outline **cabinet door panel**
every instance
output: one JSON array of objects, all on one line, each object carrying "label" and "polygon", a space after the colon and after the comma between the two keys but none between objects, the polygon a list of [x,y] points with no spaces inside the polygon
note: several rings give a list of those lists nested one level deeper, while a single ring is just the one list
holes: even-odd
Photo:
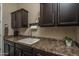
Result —
[{"label": "cabinet door panel", "polygon": [[16,15],[17,14],[13,13],[11,15],[11,24],[12,28],[15,28],[16,26],[16,22],[15,24],[16,20]]},{"label": "cabinet door panel", "polygon": [[28,51],[23,51],[22,56],[33,56],[32,53],[26,52]]},{"label": "cabinet door panel", "polygon": [[11,13],[12,24],[12,28],[23,28],[28,27],[28,11],[27,11],[23,9],[18,9],[20,10],[17,10]]},{"label": "cabinet door panel", "polygon": [[77,8],[77,4],[71,3],[62,3],[58,4],[58,25],[71,25],[79,23],[78,22],[78,14],[77,16],[78,13]]},{"label": "cabinet door panel", "polygon": [[22,27],[22,19],[21,12],[16,12],[16,20],[15,24],[16,22],[16,27],[18,28]]},{"label": "cabinet door panel", "polygon": [[7,56],[9,55],[9,47],[7,43],[5,41],[4,44],[4,55]]},{"label": "cabinet door panel", "polygon": [[45,4],[41,4],[40,7],[40,19],[39,23],[40,21],[40,26],[49,26],[54,25],[54,11],[53,7],[54,9],[54,4],[50,3],[43,3]]},{"label": "cabinet door panel", "polygon": [[14,46],[10,46],[10,51],[9,52],[10,56],[14,56]]},{"label": "cabinet door panel", "polygon": [[14,43],[6,40],[4,40],[4,50],[5,56],[14,56]]},{"label": "cabinet door panel", "polygon": [[15,56],[21,56],[22,54],[22,53],[21,49],[15,48]]},{"label": "cabinet door panel", "polygon": [[22,27],[28,27],[28,13],[27,13],[24,11],[22,11]]},{"label": "cabinet door panel", "polygon": [[63,56],[61,55],[53,53],[50,53],[42,50],[34,49],[33,50],[33,55],[36,56]]}]

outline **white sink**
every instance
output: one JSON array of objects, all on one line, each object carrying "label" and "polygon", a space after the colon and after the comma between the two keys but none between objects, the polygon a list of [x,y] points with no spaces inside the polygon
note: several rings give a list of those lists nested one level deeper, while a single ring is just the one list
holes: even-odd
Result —
[{"label": "white sink", "polygon": [[41,39],[35,38],[27,38],[19,40],[18,41],[18,42],[27,44],[31,44],[30,45],[35,43],[39,41]]}]

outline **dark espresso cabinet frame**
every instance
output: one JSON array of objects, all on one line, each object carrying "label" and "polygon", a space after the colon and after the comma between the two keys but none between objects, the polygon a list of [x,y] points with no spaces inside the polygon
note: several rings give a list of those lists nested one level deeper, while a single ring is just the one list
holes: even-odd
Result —
[{"label": "dark espresso cabinet frame", "polygon": [[55,4],[50,4],[52,3],[48,4],[50,3],[42,3],[44,4],[40,4],[40,18],[39,25],[42,26],[54,26],[55,12],[54,14],[55,10],[54,11]]},{"label": "dark espresso cabinet frame", "polygon": [[16,53],[15,51],[15,56],[33,56],[33,52],[32,54],[33,50],[31,47],[22,45],[20,44],[15,44],[15,49]]},{"label": "dark espresso cabinet frame", "polygon": [[23,45],[18,43],[14,43],[10,41],[6,40],[4,40],[4,55],[7,56],[61,56],[61,55],[53,53],[50,53],[39,49],[33,48],[29,46]]},{"label": "dark espresso cabinet frame", "polygon": [[6,40],[4,40],[4,55],[7,56],[14,56],[15,54],[15,52],[14,43]]},{"label": "dark espresso cabinet frame", "polygon": [[11,27],[14,28],[23,28],[28,27],[28,11],[27,11],[24,9],[21,9],[17,10],[11,13]]},{"label": "dark espresso cabinet frame", "polygon": [[58,25],[79,25],[79,4],[77,3],[59,3],[58,6]]},{"label": "dark espresso cabinet frame", "polygon": [[40,27],[45,27],[58,26],[75,26],[79,25],[79,4],[77,3],[41,3],[40,6],[40,18],[39,23]]},{"label": "dark espresso cabinet frame", "polygon": [[31,49],[30,47],[19,44],[11,42],[12,41],[4,40],[4,55],[7,56],[32,56],[34,54],[31,52],[32,50],[31,51],[32,47]]}]

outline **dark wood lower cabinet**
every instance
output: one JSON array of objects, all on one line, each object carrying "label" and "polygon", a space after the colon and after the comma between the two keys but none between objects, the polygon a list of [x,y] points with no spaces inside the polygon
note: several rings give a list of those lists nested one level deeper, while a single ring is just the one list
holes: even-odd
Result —
[{"label": "dark wood lower cabinet", "polygon": [[5,40],[4,43],[4,55],[7,56],[14,56],[15,53],[13,52],[15,51],[14,47],[14,43],[10,42]]},{"label": "dark wood lower cabinet", "polygon": [[25,45],[15,43],[8,41],[4,40],[4,50],[5,56],[62,56],[60,55],[51,53],[44,51],[34,48],[27,46],[23,46]]},{"label": "dark wood lower cabinet", "polygon": [[16,42],[15,47],[15,55],[18,56],[16,55],[23,56],[33,56],[33,51],[32,47],[21,45],[23,44],[17,44]]},{"label": "dark wood lower cabinet", "polygon": [[14,46],[9,46],[9,54],[10,56],[14,56]]},{"label": "dark wood lower cabinet", "polygon": [[41,50],[37,49],[33,49],[34,52],[33,53],[34,56],[63,56],[58,54],[52,53],[51,53]]},{"label": "dark wood lower cabinet", "polygon": [[33,54],[26,51],[23,51],[22,54],[22,56],[33,56]]},{"label": "dark wood lower cabinet", "polygon": [[7,43],[5,41],[4,44],[4,55],[7,56],[9,55],[9,47]]},{"label": "dark wood lower cabinet", "polygon": [[20,49],[16,48],[15,49],[15,56],[21,56],[22,55],[22,51]]},{"label": "dark wood lower cabinet", "polygon": [[33,54],[29,52],[24,50],[17,47],[15,49],[15,56],[32,56]]},{"label": "dark wood lower cabinet", "polygon": [[15,50],[15,56],[32,56],[32,53],[30,53],[21,49],[17,48]]}]

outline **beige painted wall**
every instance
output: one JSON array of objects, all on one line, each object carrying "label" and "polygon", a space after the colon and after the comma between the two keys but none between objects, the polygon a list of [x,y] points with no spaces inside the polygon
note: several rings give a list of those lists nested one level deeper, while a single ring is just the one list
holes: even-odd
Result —
[{"label": "beige painted wall", "polygon": [[[75,35],[76,31],[75,33],[75,27],[48,27],[44,28],[46,27],[42,28],[39,27],[37,31],[32,33],[33,36],[46,37],[55,38],[59,39],[63,39],[65,36],[69,36],[74,39],[76,39],[76,35],[75,37],[76,33]],[[33,4],[29,3],[31,4],[20,4],[19,7],[22,8],[23,8],[29,11],[29,17],[28,15],[29,23],[36,22],[34,21],[38,18],[40,11],[40,4],[31,3]],[[21,34],[23,35],[27,35],[30,34],[26,31],[28,31],[28,29],[24,31],[21,31]]]},{"label": "beige painted wall", "polygon": [[[29,11],[29,15],[28,13],[29,16],[28,17],[29,23],[34,23],[37,18],[39,17],[40,9],[40,4],[36,3],[37,4],[33,3],[29,3],[25,4],[26,3],[22,3],[18,4],[4,4],[3,7],[3,15],[4,25],[5,23],[9,25],[9,35],[13,34],[13,30],[11,28],[11,18],[10,13],[15,10],[18,9],[23,8]],[[46,37],[55,38],[59,39],[63,39],[65,35],[66,36],[69,36],[73,38],[73,39],[77,39],[76,38],[78,39],[78,35],[77,36],[78,32],[77,34],[75,27],[48,27],[44,28],[46,27],[42,28],[39,27],[38,30],[32,33],[33,36]],[[21,30],[20,34],[24,35],[28,35],[29,33],[28,34],[28,29],[24,29],[26,30]],[[78,30],[77,29],[77,31],[78,31]]]},{"label": "beige painted wall", "polygon": [[79,42],[79,27],[76,27],[76,36],[77,40],[75,41]]},{"label": "beige painted wall", "polygon": [[3,10],[2,9],[3,13],[2,14],[3,18],[2,16],[3,22],[3,26],[4,28],[4,24],[8,24],[9,31],[9,35],[13,34],[13,29],[11,27],[11,12],[15,11],[15,9],[16,11],[18,7],[17,4],[10,3],[6,4],[8,3],[4,3],[2,8]]}]

